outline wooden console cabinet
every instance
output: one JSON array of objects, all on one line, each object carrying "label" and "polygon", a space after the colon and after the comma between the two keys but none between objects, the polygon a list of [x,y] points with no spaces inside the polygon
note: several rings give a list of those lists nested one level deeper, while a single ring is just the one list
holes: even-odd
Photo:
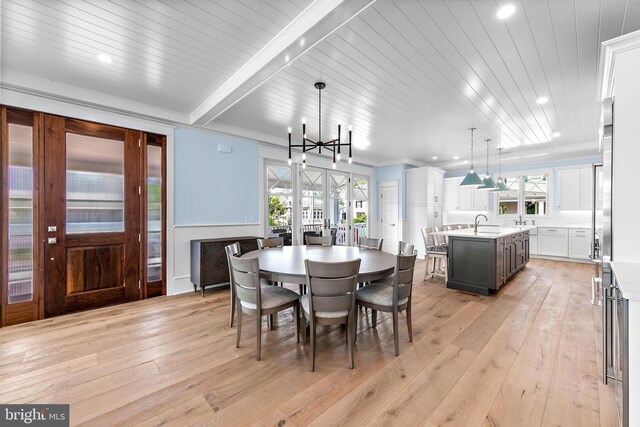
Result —
[{"label": "wooden console cabinet", "polygon": [[242,237],[216,238],[212,239],[191,240],[191,278],[194,288],[194,293],[200,287],[203,297],[206,286],[223,285],[229,285],[229,278],[228,265],[224,247],[239,241],[242,254],[259,249],[257,248],[257,237],[253,236],[244,236]]}]

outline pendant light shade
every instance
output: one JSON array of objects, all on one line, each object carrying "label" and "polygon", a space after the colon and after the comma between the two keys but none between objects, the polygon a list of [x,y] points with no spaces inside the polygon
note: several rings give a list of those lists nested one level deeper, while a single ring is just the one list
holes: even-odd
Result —
[{"label": "pendant light shade", "polygon": [[497,188],[492,191],[497,191],[499,192],[504,191],[508,191],[508,188],[505,183],[501,173],[501,160],[502,152],[503,148],[502,147],[498,148],[499,156],[499,174],[496,185],[497,185]]},{"label": "pendant light shade", "polygon": [[468,173],[460,184],[460,186],[471,186],[476,187],[480,186],[484,184],[482,179],[478,175],[475,171],[473,163],[473,133],[476,128],[470,128],[471,134],[471,162],[470,169]]},{"label": "pendant light shade", "polygon": [[483,185],[478,187],[477,189],[479,190],[483,190],[492,191],[498,188],[498,187],[494,181],[491,177],[489,173],[488,165],[489,163],[489,147],[491,140],[492,139],[488,139],[486,140],[487,146],[487,156],[486,169],[486,173],[483,180]]}]

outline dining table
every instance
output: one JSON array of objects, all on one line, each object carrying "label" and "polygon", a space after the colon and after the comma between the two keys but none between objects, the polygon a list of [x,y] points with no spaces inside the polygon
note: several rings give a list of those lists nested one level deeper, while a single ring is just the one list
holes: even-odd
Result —
[{"label": "dining table", "polygon": [[395,272],[396,256],[386,252],[370,249],[347,246],[303,246],[287,246],[253,251],[243,254],[242,258],[259,258],[260,277],[270,281],[277,282],[296,283],[302,285],[307,283],[305,264],[305,259],[324,262],[341,262],[361,258],[358,282],[372,282],[390,276]]}]

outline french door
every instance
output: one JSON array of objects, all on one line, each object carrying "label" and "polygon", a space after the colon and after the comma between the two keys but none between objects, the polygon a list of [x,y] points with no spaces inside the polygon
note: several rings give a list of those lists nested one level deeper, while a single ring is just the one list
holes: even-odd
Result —
[{"label": "french door", "polygon": [[266,163],[265,167],[266,177],[265,181],[266,191],[266,235],[277,235],[286,234],[291,235],[293,244],[304,244],[304,234],[322,232],[336,234],[336,245],[357,245],[360,237],[367,237],[367,222],[369,191],[369,178],[335,170],[309,167],[304,169],[297,165],[289,165],[278,163]]},{"label": "french door", "polygon": [[2,326],[125,302],[166,293],[164,260],[165,256],[165,140],[163,136],[41,113],[2,108],[2,195],[0,199],[2,252],[1,256]]}]

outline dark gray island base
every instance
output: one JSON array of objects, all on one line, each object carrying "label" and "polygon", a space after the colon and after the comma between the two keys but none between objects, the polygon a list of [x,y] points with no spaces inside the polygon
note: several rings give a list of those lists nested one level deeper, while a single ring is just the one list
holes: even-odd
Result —
[{"label": "dark gray island base", "polygon": [[449,242],[448,269],[447,288],[483,295],[489,295],[495,292],[515,274],[525,266],[529,259],[529,233],[528,229],[483,227],[476,234],[473,229],[459,230],[446,232]]}]

